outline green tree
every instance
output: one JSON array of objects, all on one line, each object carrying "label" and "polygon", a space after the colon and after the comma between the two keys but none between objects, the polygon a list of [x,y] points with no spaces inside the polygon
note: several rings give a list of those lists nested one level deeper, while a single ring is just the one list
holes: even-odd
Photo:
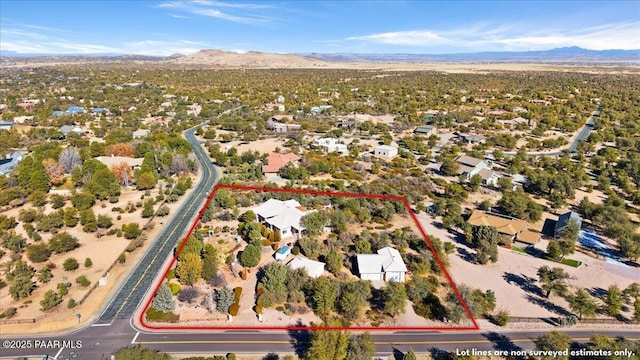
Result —
[{"label": "green tree", "polygon": [[92,258],[87,257],[85,260],[84,265],[86,268],[90,268],[93,264],[93,263],[91,259]]},{"label": "green tree", "polygon": [[342,261],[343,261],[341,256],[339,252],[334,249],[329,252],[326,257],[326,261],[327,269],[328,270],[332,273],[337,274],[340,270],[342,267]]},{"label": "green tree", "polygon": [[604,299],[604,310],[609,316],[616,317],[620,312],[624,303],[624,299],[623,294],[620,288],[615,284],[613,284],[608,287],[607,293]]},{"label": "green tree", "polygon": [[73,207],[80,211],[88,209],[92,207],[95,203],[95,197],[93,194],[83,191],[72,196],[71,200]]},{"label": "green tree", "polygon": [[68,258],[64,261],[63,266],[64,270],[67,271],[73,271],[77,269],[78,269],[79,265],[78,261],[74,258]]},{"label": "green tree", "polygon": [[202,278],[206,280],[212,279],[217,273],[218,267],[218,254],[216,249],[210,244],[205,244],[202,253],[202,260],[203,264],[202,273]]},{"label": "green tree", "polygon": [[417,360],[417,357],[413,349],[411,348],[409,348],[409,349],[403,356],[402,360]]},{"label": "green tree", "polygon": [[[563,351],[569,349],[572,341],[570,337],[560,332],[556,331],[551,331],[540,336],[536,338],[534,342],[537,350],[544,351]],[[553,355],[544,356],[543,358],[548,359],[568,359],[568,356],[556,356],[555,354]]]},{"label": "green tree", "polygon": [[567,287],[566,280],[570,276],[561,268],[555,268],[551,269],[547,266],[541,266],[537,271],[541,285],[541,289],[545,292],[545,297],[549,297],[553,292],[559,295],[563,295],[567,291]]},{"label": "green tree", "polygon": [[63,301],[61,296],[57,293],[52,290],[48,290],[44,295],[43,299],[40,302],[41,307],[41,311],[47,311],[55,307],[61,303]]},{"label": "green tree", "polygon": [[495,204],[505,213],[517,218],[529,221],[536,221],[540,220],[542,213],[542,206],[533,201],[527,194],[519,190],[517,191],[505,191],[501,199]]},{"label": "green tree", "polygon": [[407,301],[407,296],[404,284],[393,281],[391,281],[387,283],[387,286],[383,290],[383,297],[384,311],[389,315],[393,317],[405,313],[405,309]]},{"label": "green tree", "polygon": [[152,301],[151,305],[154,309],[165,313],[172,312],[175,308],[176,304],[171,291],[166,282],[160,286]]},{"label": "green tree", "polygon": [[143,208],[141,216],[144,218],[148,218],[154,215],[153,201],[146,201]]},{"label": "green tree", "polygon": [[261,256],[261,250],[259,246],[254,244],[248,244],[242,252],[240,256],[240,262],[243,266],[248,267],[255,267],[259,263]]},{"label": "green tree", "polygon": [[114,173],[107,168],[101,168],[94,173],[91,179],[85,183],[84,190],[93,195],[98,199],[104,200],[114,196],[119,196],[121,191],[119,182]]},{"label": "green tree", "polygon": [[9,289],[9,293],[15,301],[28,297],[36,288],[36,283],[32,281],[32,279],[35,273],[35,269],[20,259],[16,264],[14,270],[9,274],[12,279],[13,277],[12,284]]},{"label": "green tree", "polygon": [[312,213],[305,216],[302,220],[302,224],[305,226],[307,235],[313,237],[317,236],[321,234],[329,219],[328,214],[324,211],[317,211]]},{"label": "green tree", "polygon": [[44,262],[48,260],[51,254],[51,250],[49,248],[46,244],[30,244],[27,248],[27,256],[29,260],[35,263],[39,263]]},{"label": "green tree", "polygon": [[595,316],[598,306],[594,299],[593,299],[585,289],[579,288],[575,294],[568,296],[569,307],[578,314],[578,318],[582,319],[583,315],[586,316]]},{"label": "green tree", "polygon": [[500,240],[500,235],[495,227],[482,225],[484,226],[473,226],[472,231],[472,244],[476,249],[476,260],[481,264],[486,264],[490,261],[495,263],[498,259],[498,244]]},{"label": "green tree", "polygon": [[344,332],[332,330],[316,330],[311,333],[310,341],[310,345],[305,358],[311,360],[342,360],[346,358],[349,339],[348,335]]},{"label": "green tree", "polygon": [[223,314],[229,314],[229,308],[234,302],[234,298],[233,291],[225,285],[221,288],[215,290],[216,310]]},{"label": "green tree", "polygon": [[202,270],[202,261],[199,255],[190,253],[185,256],[182,260],[178,261],[175,273],[181,284],[186,285],[192,286],[201,276]]},{"label": "green tree", "polygon": [[341,284],[340,293],[337,304],[339,312],[347,319],[352,321],[360,318],[363,314],[369,300],[372,296],[370,283],[366,281],[354,281],[350,282],[345,282]]},{"label": "green tree", "polygon": [[640,323],[640,297],[637,297],[634,302],[633,304],[634,308],[632,319],[635,323]]},{"label": "green tree", "polygon": [[79,222],[78,211],[73,207],[68,207],[64,209],[64,213],[63,220],[65,226],[70,227],[75,227],[78,223]]},{"label": "green tree", "polygon": [[136,186],[138,190],[144,190],[153,189],[156,185],[157,181],[153,174],[150,172],[142,172],[137,176],[136,181]]},{"label": "green tree", "polygon": [[122,227],[123,234],[126,239],[134,239],[138,237],[143,232],[140,228],[138,223],[131,223],[127,224],[124,224]]},{"label": "green tree", "polygon": [[309,288],[309,298],[308,302],[312,307],[317,315],[321,317],[326,316],[335,310],[339,289],[338,284],[334,281],[325,277],[319,277],[310,282],[308,286]]},{"label": "green tree", "polygon": [[49,246],[50,250],[57,254],[67,252],[72,250],[80,246],[77,238],[73,236],[66,232],[60,232],[52,236],[52,237],[49,241]]},{"label": "green tree", "polygon": [[375,345],[373,339],[369,333],[365,332],[356,336],[352,336],[349,340],[347,349],[346,360],[370,360],[375,354]]}]

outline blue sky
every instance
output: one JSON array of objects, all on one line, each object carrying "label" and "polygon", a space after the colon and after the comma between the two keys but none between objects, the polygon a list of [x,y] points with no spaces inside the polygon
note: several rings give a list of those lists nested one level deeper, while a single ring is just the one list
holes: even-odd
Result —
[{"label": "blue sky", "polygon": [[432,54],[487,51],[512,51],[543,50],[557,47],[578,46],[590,49],[640,49],[640,1],[498,1],[494,2],[474,1],[262,1],[169,0],[159,1],[44,1],[0,0],[0,50],[24,53],[85,54],[98,53],[117,53],[153,55],[188,54],[203,49],[220,49],[230,51],[257,51],[291,53],[319,52],[422,53]]}]

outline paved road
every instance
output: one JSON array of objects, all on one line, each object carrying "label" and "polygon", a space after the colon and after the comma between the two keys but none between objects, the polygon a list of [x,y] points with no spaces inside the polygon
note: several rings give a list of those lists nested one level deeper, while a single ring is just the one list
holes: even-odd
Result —
[{"label": "paved road", "polygon": [[[578,145],[581,141],[585,141],[588,137],[590,133],[594,128],[595,124],[595,119],[600,116],[601,110],[600,104],[597,108],[587,120],[585,124],[573,141],[567,149],[561,151],[545,152],[527,152],[528,157],[529,156],[557,157],[562,155],[567,152],[572,153],[577,152]],[[510,151],[512,152],[503,152],[504,155],[514,156],[517,155],[517,152]],[[492,151],[487,151],[487,153],[492,153]]]},{"label": "paved road", "polygon": [[[227,354],[227,352],[264,354],[270,352],[278,354],[295,352],[298,344],[308,341],[308,333],[302,332],[217,331],[202,331],[162,333],[139,333],[132,328],[128,320],[119,319],[114,321],[108,326],[96,326],[87,328],[73,334],[56,337],[29,338],[35,345],[35,341],[56,340],[73,342],[82,341],[82,348],[64,348],[39,349],[33,348],[20,350],[12,349],[3,349],[1,355],[5,358],[14,358],[18,356],[41,356],[45,354],[51,357],[58,355],[58,359],[109,359],[113,351],[133,343],[171,353]],[[460,349],[497,350],[530,350],[534,348],[533,339],[546,332],[539,331],[505,332],[497,333],[472,331],[474,332],[412,332],[372,333],[378,356],[387,356],[399,351],[404,352],[411,348],[418,352],[453,351]],[[613,337],[622,336],[635,341],[640,341],[640,330],[632,331],[619,331],[603,330],[596,333]],[[569,330],[565,333],[575,340],[583,342],[596,332],[587,330]]]},{"label": "paved road", "polygon": [[218,174],[209,157],[194,135],[195,127],[184,132],[185,137],[190,143],[199,162],[202,173],[201,181],[196,185],[195,189],[177,211],[178,215],[173,217],[148,250],[142,259],[130,274],[122,286],[113,298],[96,323],[101,324],[109,323],[115,319],[126,319],[130,318],[142,299],[149,290],[154,279],[160,270],[164,262],[170,255],[175,247],[183,237],[185,233],[193,222],[195,217],[218,179]]}]

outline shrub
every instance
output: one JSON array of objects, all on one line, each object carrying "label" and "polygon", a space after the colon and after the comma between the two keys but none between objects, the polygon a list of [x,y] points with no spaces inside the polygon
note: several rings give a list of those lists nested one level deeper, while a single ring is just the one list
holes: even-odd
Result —
[{"label": "shrub", "polygon": [[50,239],[49,244],[50,249],[55,253],[62,253],[67,252],[76,248],[80,246],[77,238],[76,238],[69,234],[65,232],[61,232],[56,234]]},{"label": "shrub", "polygon": [[67,306],[68,309],[72,309],[73,308],[77,305],[76,301],[72,298],[70,299],[69,300]]},{"label": "shrub", "polygon": [[166,205],[164,205],[160,207],[157,212],[157,215],[161,217],[166,216],[170,213],[170,208]]},{"label": "shrub", "polygon": [[130,223],[122,226],[122,231],[126,239],[134,239],[140,235],[142,231],[141,230],[138,223]]},{"label": "shrub", "polygon": [[232,316],[237,316],[239,310],[239,306],[236,302],[229,307],[229,314]]},{"label": "shrub", "polygon": [[496,324],[503,327],[507,325],[509,321],[509,313],[505,310],[501,310],[494,316],[494,320]]},{"label": "shrub", "polygon": [[5,318],[9,319],[13,317],[17,312],[17,309],[14,307],[8,307],[4,312],[0,314],[0,318]]},{"label": "shrub", "polygon": [[300,249],[297,245],[293,247],[291,253],[295,256],[299,255],[300,251]]},{"label": "shrub", "polygon": [[126,257],[125,253],[121,253],[118,258],[118,263],[123,264],[126,262]]},{"label": "shrub", "polygon": [[179,320],[179,315],[175,314],[171,312],[167,312],[167,313],[159,311],[151,307],[150,306],[146,313],[146,319],[149,321],[162,322],[177,323]]},{"label": "shrub", "polygon": [[40,301],[41,309],[42,311],[46,311],[58,305],[63,301],[61,296],[52,290],[48,290],[44,295],[43,299]]},{"label": "shrub", "polygon": [[131,252],[138,248],[143,246],[145,238],[140,237],[133,240],[129,243],[125,249],[126,252]]},{"label": "shrub", "polygon": [[69,271],[73,271],[77,269],[78,269],[79,265],[78,261],[74,258],[68,258],[64,261],[63,266],[64,270]]},{"label": "shrub", "polygon": [[175,270],[173,269],[171,269],[167,272],[166,277],[168,280],[175,279]]},{"label": "shrub", "polygon": [[31,262],[37,263],[44,262],[48,260],[51,254],[51,250],[49,248],[46,244],[32,244],[27,247],[27,256]]},{"label": "shrub", "polygon": [[242,292],[242,287],[237,287],[233,289],[234,297],[234,299],[235,303],[239,303]]},{"label": "shrub", "polygon": [[180,291],[182,289],[180,285],[175,283],[171,283],[168,285],[170,289],[173,296],[176,296]]},{"label": "shrub", "polygon": [[182,302],[188,302],[189,304],[193,303],[194,300],[200,296],[200,292],[194,287],[188,287],[181,289],[178,295],[178,300]]},{"label": "shrub", "polygon": [[237,358],[235,354],[236,353],[228,353],[226,356],[227,360],[237,360]]},{"label": "shrub", "polygon": [[258,298],[256,305],[256,306],[255,310],[257,314],[262,314],[263,312],[263,302],[261,298]]},{"label": "shrub", "polygon": [[93,264],[91,258],[88,258],[88,256],[85,260],[84,265],[86,268],[90,268]]},{"label": "shrub", "polygon": [[84,275],[82,276],[81,276],[76,279],[76,283],[80,284],[82,287],[86,287],[90,285],[91,282]]},{"label": "shrub", "polygon": [[64,296],[68,294],[68,288],[67,284],[63,283],[59,283],[57,286],[58,293],[60,296]]}]

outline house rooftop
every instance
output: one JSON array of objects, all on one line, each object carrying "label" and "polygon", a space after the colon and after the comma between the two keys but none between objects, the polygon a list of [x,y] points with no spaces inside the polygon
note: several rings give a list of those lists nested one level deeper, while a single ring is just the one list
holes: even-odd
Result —
[{"label": "house rooftop", "polygon": [[267,165],[263,165],[262,170],[265,173],[275,173],[288,164],[297,161],[301,159],[297,154],[291,153],[282,154],[273,152],[268,155]]},{"label": "house rooftop", "polygon": [[517,236],[517,241],[531,245],[535,245],[539,240],[541,236],[541,234],[527,229],[525,229]]},{"label": "house rooftop", "polygon": [[358,254],[356,258],[359,273],[370,273],[393,272],[404,272],[408,271],[406,265],[399,252],[399,251],[391,247],[385,247],[378,250],[376,254]]},{"label": "house rooftop", "polygon": [[469,219],[468,218],[468,223],[474,226],[488,226],[495,227],[499,233],[505,234],[513,236],[519,233],[527,227],[527,224],[525,220],[517,219],[499,215],[490,214],[480,210],[474,210]]}]

